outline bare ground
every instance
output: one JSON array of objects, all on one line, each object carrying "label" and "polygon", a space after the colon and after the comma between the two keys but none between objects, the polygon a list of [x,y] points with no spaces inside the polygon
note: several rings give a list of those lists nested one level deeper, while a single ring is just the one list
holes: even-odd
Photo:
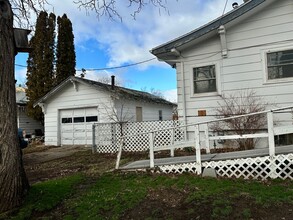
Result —
[{"label": "bare ground", "polygon": [[[162,187],[155,190],[149,190],[147,196],[137,206],[130,210],[126,210],[121,219],[249,219],[253,220],[262,219],[283,220],[292,219],[293,213],[293,209],[292,204],[287,204],[273,205],[266,208],[258,206],[248,197],[244,195],[240,196],[235,201],[235,198],[230,198],[227,194],[227,199],[230,203],[233,211],[231,215],[226,216],[221,213],[220,218],[215,215],[215,209],[213,209],[213,197],[204,201],[192,201],[186,202],[186,199],[191,189],[177,190],[179,189],[170,189]],[[31,184],[42,181],[81,172],[85,173],[90,178],[86,185],[80,185],[78,190],[81,191],[89,187],[90,183],[98,180],[100,174],[111,170],[114,168],[116,160],[116,154],[93,154],[89,148],[79,147],[68,147],[50,148],[42,146],[33,146],[35,147],[25,149],[23,157],[27,175]],[[63,219],[67,211],[62,204],[51,211],[49,215],[54,219]],[[122,161],[123,163],[135,160],[145,158],[147,154],[139,155],[126,155]],[[37,213],[33,219],[41,219],[43,215],[48,217],[48,213]],[[249,215],[245,217],[242,210],[250,210]]]}]

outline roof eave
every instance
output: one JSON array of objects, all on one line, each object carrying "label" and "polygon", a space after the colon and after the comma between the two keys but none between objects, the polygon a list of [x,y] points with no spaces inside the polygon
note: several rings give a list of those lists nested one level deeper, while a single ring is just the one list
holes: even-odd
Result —
[{"label": "roof eave", "polygon": [[74,76],[70,76],[58,85],[52,89],[46,94],[35,102],[34,101],[33,107],[35,107],[41,103],[43,103],[48,99],[58,92],[60,90],[71,80],[75,80],[75,77]]},{"label": "roof eave", "polygon": [[252,0],[243,4],[237,8],[222,16],[202,26],[197,29],[179,37],[166,43],[156,47],[149,51],[153,54],[158,57],[163,57],[164,55],[165,54],[170,53],[173,48],[176,48],[188,43],[189,43],[205,35],[214,31],[214,34],[217,34],[216,30],[222,25],[224,25],[232,21],[233,21],[244,14],[250,11],[267,0]]}]

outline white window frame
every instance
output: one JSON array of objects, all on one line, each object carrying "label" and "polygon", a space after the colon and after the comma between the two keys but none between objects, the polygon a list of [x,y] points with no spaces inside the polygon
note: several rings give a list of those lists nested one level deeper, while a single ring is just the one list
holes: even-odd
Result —
[{"label": "white window frame", "polygon": [[293,46],[291,45],[289,46],[283,47],[279,47],[267,49],[262,50],[263,70],[264,75],[263,76],[263,80],[264,84],[268,84],[283,83],[292,83],[293,81],[293,77],[289,77],[276,79],[268,79],[268,65],[267,54],[269,53],[280,52],[288,50],[293,50]]},{"label": "white window frame", "polygon": [[[203,63],[195,65],[192,65],[190,71],[190,91],[191,97],[201,97],[212,96],[216,96],[221,95],[221,87],[220,70],[220,66],[219,62],[210,62],[208,63]],[[194,68],[196,68],[208,66],[212,66],[213,65],[215,66],[216,76],[216,90],[215,92],[199,93],[194,93]]]}]

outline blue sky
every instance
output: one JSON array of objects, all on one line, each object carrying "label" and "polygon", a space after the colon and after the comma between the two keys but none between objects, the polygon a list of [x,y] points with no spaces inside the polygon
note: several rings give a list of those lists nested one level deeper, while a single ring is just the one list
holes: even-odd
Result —
[{"label": "blue sky", "polygon": [[[129,8],[126,0],[117,2],[117,10],[123,19],[122,22],[120,20],[112,21],[105,17],[98,18],[94,12],[87,13],[83,10],[79,10],[77,5],[73,4],[71,0],[49,0],[51,6],[46,7],[50,13],[52,10],[57,16],[66,13],[69,18],[72,22],[75,39],[76,61],[76,69],[100,69],[121,66],[136,63],[154,58],[154,56],[148,51],[157,46],[195,29],[221,15],[227,0],[168,0],[166,9],[147,6],[137,15],[135,21],[131,15],[132,9]],[[143,64],[126,68],[94,71],[87,71],[86,78],[97,80],[100,78],[109,77],[114,74],[118,81],[126,87],[139,90],[143,88],[160,90],[169,101],[177,101],[176,78],[176,71],[168,65],[162,62],[155,60]],[[26,68],[22,67],[16,66],[16,78],[20,84],[25,84]],[[16,56],[16,64],[26,66],[27,54],[20,54]],[[230,10],[233,2],[237,2],[240,4],[243,0],[228,0],[226,12]],[[76,75],[80,75],[79,70]]]}]

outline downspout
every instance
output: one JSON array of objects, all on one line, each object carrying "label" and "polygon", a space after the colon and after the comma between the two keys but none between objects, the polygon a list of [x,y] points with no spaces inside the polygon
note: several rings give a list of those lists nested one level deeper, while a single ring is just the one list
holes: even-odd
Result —
[{"label": "downspout", "polygon": [[[187,125],[186,106],[186,100],[185,85],[185,81],[184,66],[184,62],[181,58],[179,61],[179,59],[175,62],[180,62],[181,70],[180,69],[182,76],[182,101],[183,119],[184,125]],[[172,47],[171,51],[175,56],[183,58],[180,51],[177,50],[179,49],[173,48]],[[185,142],[187,139],[187,128],[188,127],[184,126],[184,133],[185,133],[184,138]]]},{"label": "downspout", "polygon": [[[180,62],[181,68],[181,70],[180,70],[182,74],[182,94],[183,98],[182,96],[183,107],[182,105],[183,109],[183,117],[184,125],[186,125],[187,125],[186,108],[186,103],[185,86],[185,81],[184,66],[184,62],[182,61]],[[186,142],[187,139],[187,127],[185,126],[184,129],[185,134],[184,136]]]},{"label": "downspout", "polygon": [[[174,55],[178,57],[178,59],[168,60],[162,60],[165,62],[169,62],[167,61],[174,62],[179,62],[180,64],[180,70],[182,74],[182,103],[182,108],[183,119],[184,125],[188,125],[187,124],[186,107],[186,101],[185,86],[185,82],[184,65],[184,61],[183,59],[179,59],[179,57],[182,57],[181,54],[182,53],[175,48],[172,48],[171,51]],[[184,129],[184,134],[185,132],[184,138],[186,142],[187,139],[187,127],[185,126]]]}]

